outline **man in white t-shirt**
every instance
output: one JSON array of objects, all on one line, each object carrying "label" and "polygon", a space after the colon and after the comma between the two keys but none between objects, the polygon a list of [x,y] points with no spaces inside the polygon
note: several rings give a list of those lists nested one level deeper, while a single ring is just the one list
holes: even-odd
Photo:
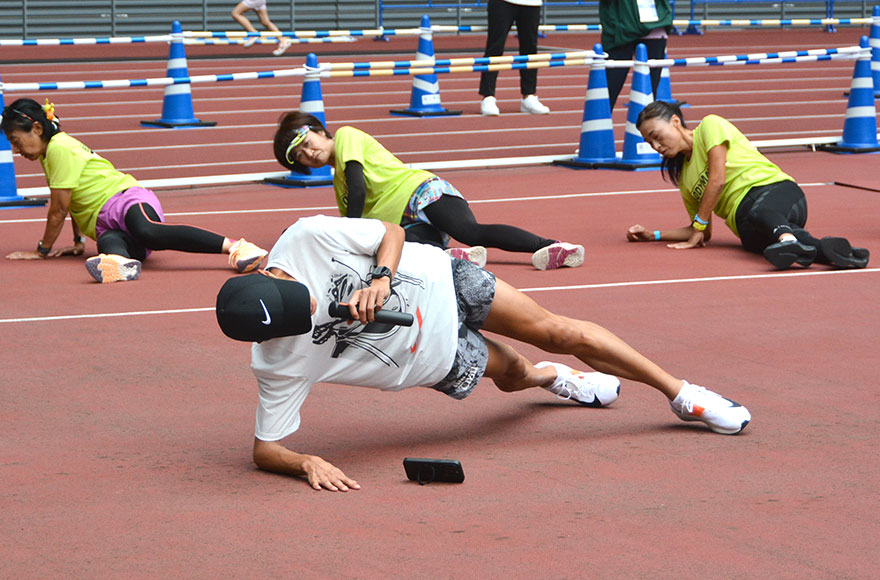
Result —
[{"label": "man in white t-shirt", "polygon": [[[217,320],[226,336],[253,343],[251,365],[260,386],[253,457],[258,468],[307,478],[313,489],[342,490],[359,489],[359,484],[321,457],[294,452],[279,442],[300,428],[300,408],[314,383],[332,383],[395,390],[419,386],[432,388],[458,399],[465,398],[485,375],[506,393],[539,386],[563,398],[594,407],[608,405],[619,397],[619,376],[645,383],[664,393],[680,419],[704,421],[714,432],[738,434],[751,420],[747,409],[706,389],[671,376],[607,330],[594,324],[551,314],[521,292],[472,263],[452,258],[436,247],[404,242],[404,231],[399,226],[376,220],[317,216],[301,219],[285,231],[270,253],[265,271],[227,281],[217,296]],[[496,333],[554,352],[572,354],[600,372],[585,373],[551,361],[533,364],[508,345],[482,335],[480,329]],[[405,326],[378,321],[379,312],[411,313],[415,323]],[[347,303],[352,321],[331,316],[328,309],[333,302]]]}]

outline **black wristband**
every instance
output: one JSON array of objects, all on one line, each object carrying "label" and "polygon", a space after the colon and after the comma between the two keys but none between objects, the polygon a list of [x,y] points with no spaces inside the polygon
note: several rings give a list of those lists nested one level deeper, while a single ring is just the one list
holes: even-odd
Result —
[{"label": "black wristband", "polygon": [[40,255],[45,256],[43,257],[48,256],[51,251],[51,246],[47,248],[43,246],[43,243],[41,239],[38,243],[37,250]]},{"label": "black wristband", "polygon": [[370,271],[371,279],[376,279],[382,277],[388,277],[390,282],[392,278],[392,273],[391,269],[386,266],[373,266]]},{"label": "black wristband", "polygon": [[85,244],[86,240],[86,236],[78,235],[73,237],[74,244],[81,243]]}]

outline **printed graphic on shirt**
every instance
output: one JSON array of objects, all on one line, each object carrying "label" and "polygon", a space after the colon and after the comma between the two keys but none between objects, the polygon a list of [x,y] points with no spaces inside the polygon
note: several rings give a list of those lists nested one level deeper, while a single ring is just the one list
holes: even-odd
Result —
[{"label": "printed graphic on shirt", "polygon": [[[397,325],[375,322],[364,325],[356,321],[350,323],[346,320],[334,320],[315,326],[312,335],[313,344],[321,345],[332,339],[336,342],[331,358],[339,358],[347,349],[352,348],[369,353],[388,367],[399,367],[400,363],[382,349],[382,342],[405,329]],[[345,303],[356,290],[369,286],[370,278],[361,276],[353,266],[333,257],[336,271],[330,278],[326,294],[329,300]],[[381,308],[386,311],[407,312],[409,307],[405,294],[405,286],[412,286],[425,289],[425,281],[399,273],[392,279],[391,294]]]},{"label": "printed graphic on shirt", "polygon": [[701,173],[693,189],[692,194],[693,198],[698,201],[701,201],[706,187],[708,182],[708,171],[703,171],[705,172]]}]

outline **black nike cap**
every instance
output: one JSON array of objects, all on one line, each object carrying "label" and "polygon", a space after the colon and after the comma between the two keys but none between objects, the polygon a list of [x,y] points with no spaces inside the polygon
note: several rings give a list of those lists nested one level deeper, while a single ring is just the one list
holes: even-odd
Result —
[{"label": "black nike cap", "polygon": [[216,314],[218,323],[225,335],[236,340],[248,342],[260,342],[274,338],[303,334],[309,332],[312,328],[310,295],[308,289],[299,282],[274,278],[263,274],[257,273],[228,279],[219,291],[216,304]]}]

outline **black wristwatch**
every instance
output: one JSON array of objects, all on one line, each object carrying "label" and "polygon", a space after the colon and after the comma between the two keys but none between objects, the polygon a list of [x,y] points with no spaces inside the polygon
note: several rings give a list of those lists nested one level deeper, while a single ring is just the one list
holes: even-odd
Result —
[{"label": "black wristwatch", "polygon": [[43,243],[41,239],[38,243],[37,250],[40,255],[44,257],[48,256],[52,249],[52,247],[51,246],[47,247],[43,246]]},{"label": "black wristwatch", "polygon": [[384,277],[388,277],[390,283],[392,279],[392,273],[391,269],[386,266],[373,266],[370,271],[371,277],[373,279]]}]

